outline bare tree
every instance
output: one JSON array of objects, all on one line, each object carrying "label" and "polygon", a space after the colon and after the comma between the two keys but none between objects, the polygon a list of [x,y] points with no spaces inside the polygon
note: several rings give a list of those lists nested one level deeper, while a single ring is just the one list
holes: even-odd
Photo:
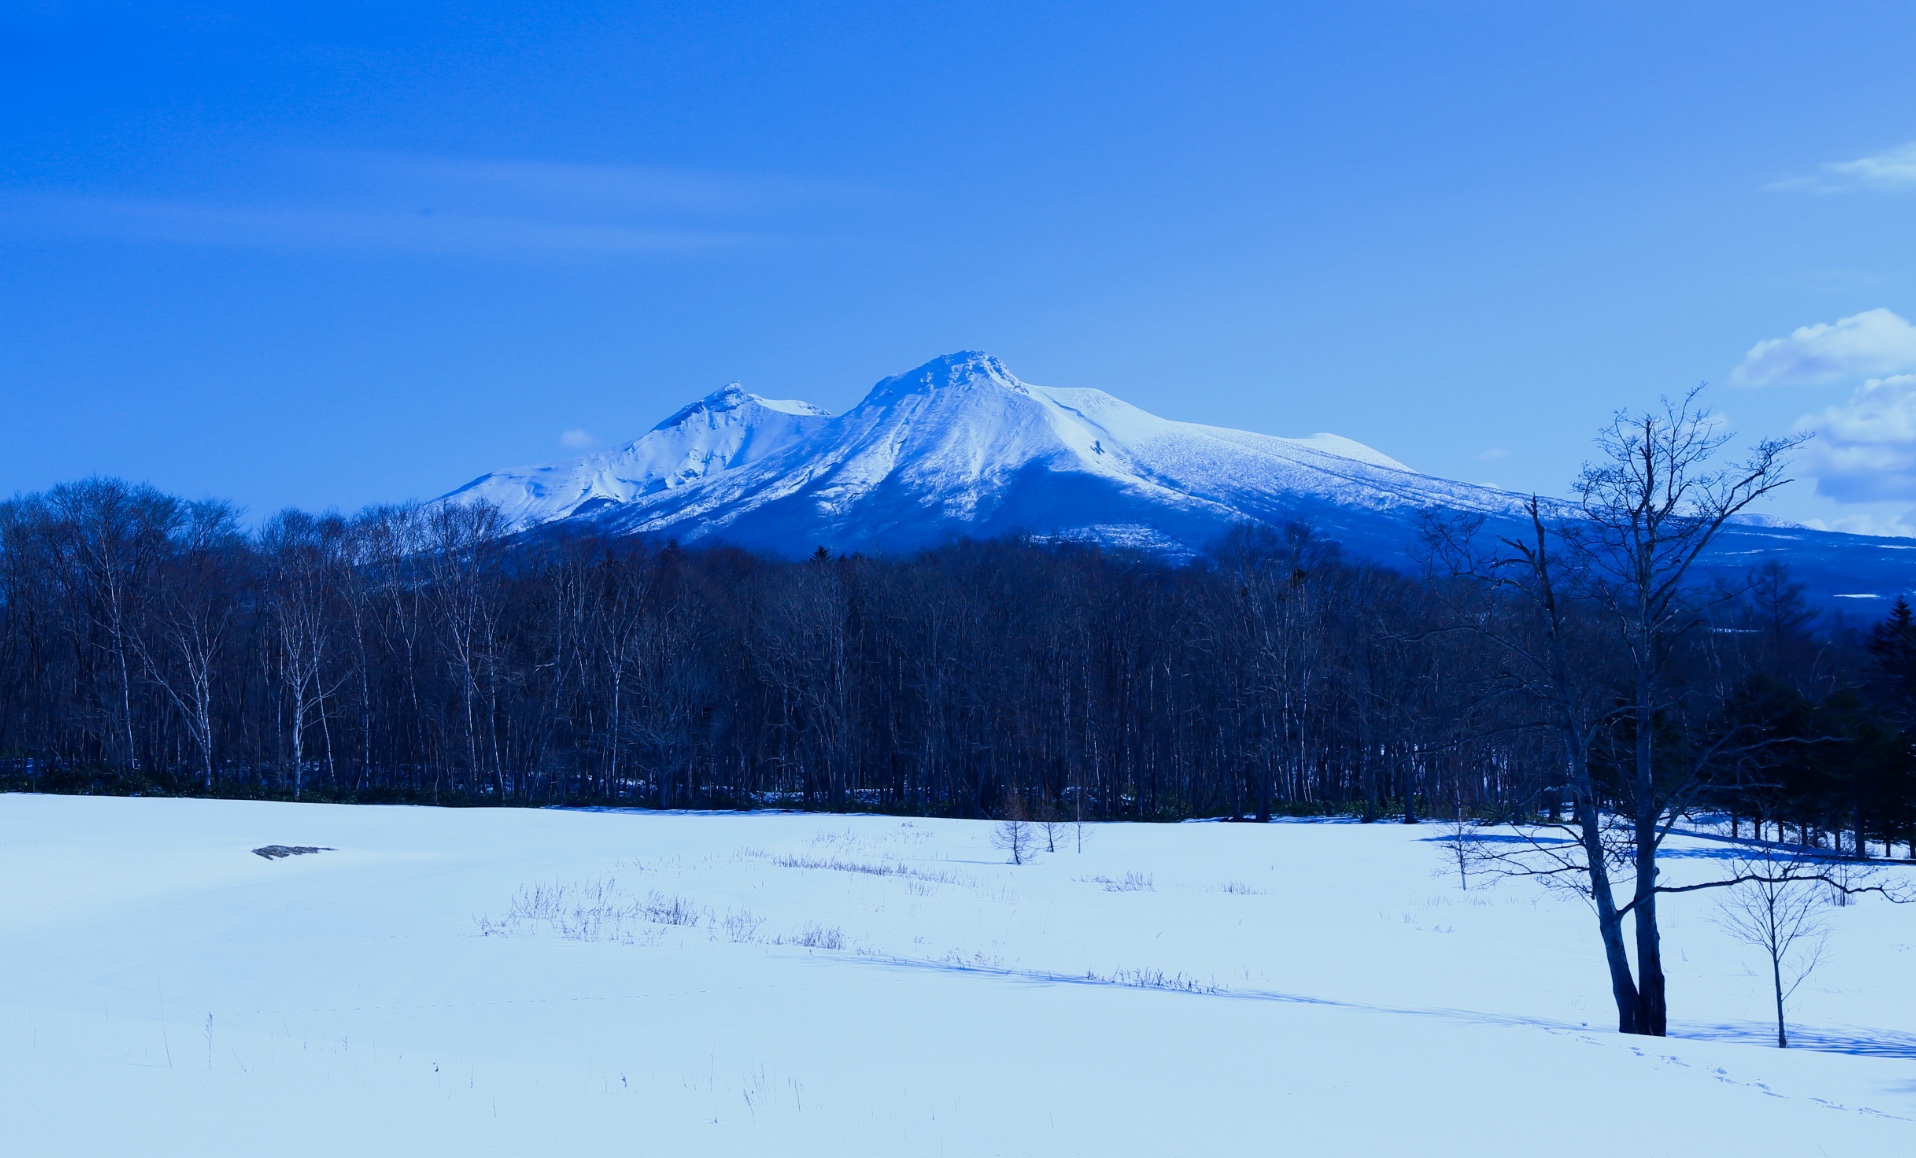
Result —
[{"label": "bare tree", "polygon": [[1038,830],[1043,835],[1046,853],[1056,853],[1058,837],[1065,831],[1067,822],[1060,813],[1056,798],[1046,792],[1041,792],[1035,810]]},{"label": "bare tree", "polygon": [[792,580],[767,600],[766,615],[755,638],[757,667],[779,692],[782,729],[803,770],[808,801],[814,798],[821,781],[826,806],[840,808],[845,803],[854,726],[850,637],[848,628],[851,594],[846,576],[854,560],[833,558],[823,547],[797,568]]},{"label": "bare tree", "polygon": [[307,763],[307,736],[314,726],[320,727],[329,772],[332,762],[331,734],[325,719],[326,702],[336,686],[328,683],[335,591],[339,571],[346,559],[346,526],[338,517],[317,518],[292,509],[272,518],[262,532],[262,541],[270,561],[273,658],[282,692],[287,696],[294,799],[301,797]]},{"label": "bare tree", "polygon": [[1459,878],[1460,891],[1467,891],[1469,870],[1472,859],[1473,843],[1476,837],[1474,826],[1467,817],[1460,797],[1457,802],[1454,818],[1446,826],[1446,838]]},{"label": "bare tree", "polygon": [[403,692],[395,706],[399,721],[393,732],[395,761],[418,767],[429,763],[433,770],[431,800],[438,803],[444,769],[421,685],[428,640],[430,571],[422,562],[429,557],[430,540],[427,517],[418,505],[376,507],[363,512],[356,521],[355,566],[366,584],[377,631]]},{"label": "bare tree", "polygon": [[435,507],[426,518],[425,568],[432,581],[433,609],[444,651],[458,689],[468,766],[468,790],[477,791],[479,776],[490,761],[496,795],[505,798],[504,771],[497,744],[495,704],[490,703],[498,688],[496,664],[500,596],[490,565],[506,525],[497,507],[482,502]]},{"label": "bare tree", "polygon": [[630,668],[625,691],[627,703],[625,732],[650,753],[650,780],[659,807],[673,806],[675,794],[684,805],[696,804],[692,780],[696,723],[702,708],[702,665],[687,660],[695,650],[692,625],[686,608],[676,596],[654,600],[628,636],[617,665]]},{"label": "bare tree", "polygon": [[1008,853],[1015,865],[1022,865],[1035,856],[1037,835],[1033,826],[1025,818],[1021,794],[1014,785],[1006,789],[1001,819],[992,831],[991,840],[993,847]]},{"label": "bare tree", "polygon": [[1255,758],[1255,818],[1262,823],[1271,819],[1274,765],[1294,781],[1311,761],[1313,704],[1326,633],[1321,630],[1322,594],[1320,576],[1337,557],[1338,549],[1303,523],[1289,523],[1281,530],[1262,524],[1242,524],[1229,531],[1214,554],[1235,594],[1233,633],[1250,660],[1243,691],[1256,718],[1259,742]]},{"label": "bare tree", "polygon": [[211,790],[215,776],[216,695],[223,673],[223,653],[241,611],[240,593],[245,577],[232,572],[244,569],[245,557],[240,551],[236,512],[224,503],[207,502],[186,504],[180,539],[167,564],[157,568],[153,605],[144,629],[132,637],[148,678],[158,684],[175,706],[201,760],[202,786]]},{"label": "bare tree", "polygon": [[75,602],[87,612],[77,623],[102,631],[117,688],[111,711],[125,766],[137,768],[140,762],[135,719],[133,660],[137,653],[136,638],[156,568],[179,517],[180,504],[150,487],[132,487],[118,480],[97,478],[54,488],[47,500],[55,519],[48,523],[56,556],[63,561]]},{"label": "bare tree", "polygon": [[1660,1036],[1666,1032],[1667,1004],[1656,908],[1659,891],[1656,858],[1663,839],[1702,786],[1708,755],[1666,771],[1659,767],[1656,739],[1660,720],[1674,707],[1666,678],[1674,645],[1704,622],[1690,588],[1692,568],[1726,523],[1760,498],[1790,481],[1784,474],[1788,455],[1804,437],[1761,440],[1745,462],[1719,468],[1712,458],[1732,437],[1699,402],[1695,390],[1676,403],[1666,399],[1660,412],[1619,413],[1597,439],[1603,457],[1583,470],[1577,484],[1582,516],[1570,524],[1572,547],[1584,558],[1594,600],[1606,610],[1623,647],[1630,671],[1631,768],[1627,786],[1634,889],[1628,908],[1634,910],[1638,998],[1637,1032]]},{"label": "bare tree", "polygon": [[1821,866],[1815,865],[1806,850],[1763,842],[1744,852],[1734,871],[1741,882],[1724,893],[1718,900],[1717,922],[1736,939],[1765,952],[1772,976],[1778,1048],[1788,1048],[1785,1003],[1820,962],[1828,932],[1822,916],[1835,895],[1848,902],[1855,882],[1847,876],[1834,891],[1821,879]]},{"label": "bare tree", "polygon": [[629,722],[635,668],[641,671],[640,629],[652,599],[653,571],[630,556],[623,558],[605,558],[601,563],[592,636],[597,645],[609,700],[606,734],[606,783],[619,784],[626,772],[622,759],[626,736],[633,730]]},{"label": "bare tree", "polygon": [[[1674,888],[1659,882],[1658,851],[1676,823],[1711,783],[1710,774],[1733,763],[1738,736],[1731,731],[1662,761],[1657,736],[1681,713],[1683,690],[1670,678],[1677,646],[1705,623],[1693,578],[1695,565],[1728,521],[1782,484],[1788,455],[1801,439],[1764,439],[1745,462],[1721,467],[1711,461],[1731,438],[1692,393],[1655,411],[1619,412],[1596,439],[1603,455],[1580,473],[1576,508],[1566,509],[1531,498],[1528,535],[1500,538],[1498,552],[1485,559],[1471,545],[1477,523],[1431,524],[1432,547],[1457,570],[1482,575],[1526,613],[1514,621],[1500,618],[1494,608],[1469,607],[1462,618],[1500,645],[1515,688],[1540,705],[1560,740],[1564,784],[1545,787],[1569,797],[1569,819],[1537,823],[1535,806],[1519,813],[1519,829],[1534,838],[1526,845],[1486,857],[1501,870],[1577,887],[1596,912],[1622,1032],[1662,1036],[1667,1029],[1667,997],[1656,905],[1663,893],[1733,885],[1739,877]],[[1624,919],[1634,918],[1635,971],[1623,935]],[[1621,871],[1631,879],[1628,901],[1617,898],[1613,881]],[[1599,746],[1618,772],[1612,778],[1596,765]]]}]

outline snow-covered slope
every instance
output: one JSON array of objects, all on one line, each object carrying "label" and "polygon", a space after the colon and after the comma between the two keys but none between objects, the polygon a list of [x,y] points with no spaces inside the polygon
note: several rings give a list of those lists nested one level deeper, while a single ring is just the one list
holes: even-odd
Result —
[{"label": "snow-covered slope", "polygon": [[[1021,532],[1191,556],[1237,522],[1305,520],[1358,555],[1403,564],[1418,543],[1417,516],[1432,508],[1482,514],[1492,532],[1512,533],[1522,515],[1522,496],[1423,474],[1363,444],[1331,434],[1289,438],[1164,419],[1096,389],[1042,387],[1021,381],[996,357],[966,350],[878,382],[860,404],[837,418],[804,402],[769,402],[732,386],[681,412],[627,448],[565,464],[490,474],[440,501],[484,497],[500,505],[516,528],[570,519],[610,532],[711,539],[792,555],[813,550],[910,550],[949,538]],[[1709,563],[1727,574],[1770,559],[1786,560],[1817,597],[1856,594],[1876,598],[1911,589],[1916,563],[1910,543],[1770,525],[1754,518],[1727,531]]]},{"label": "snow-covered slope", "polygon": [[615,449],[551,465],[507,469],[481,476],[438,501],[458,502],[484,499],[499,507],[512,527],[523,528],[631,503],[761,459],[793,443],[828,420],[829,412],[802,401],[768,399],[749,393],[734,382],[669,417],[640,438]]}]

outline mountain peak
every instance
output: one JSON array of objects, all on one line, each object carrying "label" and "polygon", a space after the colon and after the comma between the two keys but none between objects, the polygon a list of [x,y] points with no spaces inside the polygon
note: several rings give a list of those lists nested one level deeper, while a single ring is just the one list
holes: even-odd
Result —
[{"label": "mountain peak", "polygon": [[735,410],[753,397],[745,391],[740,383],[735,381],[678,410],[656,425],[653,429],[661,431],[681,426],[699,414],[710,412],[723,412]]},{"label": "mountain peak", "polygon": [[763,408],[787,414],[809,417],[829,417],[830,412],[807,402],[796,400],[768,399],[745,390],[739,382],[734,381],[674,413],[654,427],[654,431],[666,431],[681,427],[701,415],[723,415],[753,404]]},{"label": "mountain peak", "polygon": [[905,373],[884,379],[875,385],[868,398],[877,399],[989,384],[1007,388],[1020,393],[1029,393],[1025,386],[997,357],[981,351],[965,350],[941,356]]}]

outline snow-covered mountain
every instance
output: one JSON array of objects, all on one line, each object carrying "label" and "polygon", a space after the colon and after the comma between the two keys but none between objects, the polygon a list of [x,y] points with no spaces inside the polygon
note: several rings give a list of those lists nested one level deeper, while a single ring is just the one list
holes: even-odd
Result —
[{"label": "snow-covered mountain", "polygon": [[506,469],[482,476],[439,500],[458,502],[482,499],[499,507],[511,526],[521,529],[561,519],[583,517],[645,499],[757,461],[787,447],[831,418],[829,412],[802,401],[768,399],[746,392],[734,382],[669,417],[640,438],[614,449],[550,465]]},{"label": "snow-covered mountain", "polygon": [[996,357],[961,351],[878,383],[859,405],[776,454],[704,479],[697,487],[603,511],[603,524],[621,531],[673,535],[687,541],[716,536],[757,547],[901,550],[960,534],[982,536],[1017,531],[1190,553],[1237,521],[1307,517],[1324,524],[1341,524],[1343,510],[1418,510],[1434,504],[1491,512],[1515,509],[1509,494],[1431,478],[1361,444],[1330,435],[1291,439],[1165,420],[1094,389],[1045,388],[1021,381]]},{"label": "snow-covered mountain", "polygon": [[[1287,438],[1159,418],[1096,389],[1042,387],[1021,381],[996,357],[966,350],[878,382],[860,404],[837,418],[808,403],[769,401],[731,386],[672,416],[634,444],[571,462],[486,475],[440,501],[483,497],[501,506],[517,528],[570,521],[613,533],[723,541],[792,555],[815,549],[905,551],[955,537],[1024,532],[1190,556],[1239,521],[1306,520],[1357,554],[1402,563],[1416,540],[1416,515],[1430,507],[1479,513],[1496,529],[1521,517],[1521,495],[1425,475],[1367,446],[1332,434]],[[1735,571],[1768,558],[1786,558],[1816,593],[1870,595],[1909,589],[1916,566],[1913,544],[1749,522],[1724,535],[1714,565]]]}]

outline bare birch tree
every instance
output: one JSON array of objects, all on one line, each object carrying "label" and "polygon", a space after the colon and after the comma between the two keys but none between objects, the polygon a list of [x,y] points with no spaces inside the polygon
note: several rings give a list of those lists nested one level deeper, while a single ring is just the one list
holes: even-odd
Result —
[{"label": "bare birch tree", "polygon": [[207,502],[186,505],[178,543],[168,562],[157,570],[154,598],[144,631],[135,633],[134,642],[146,674],[167,693],[200,757],[203,788],[212,789],[215,777],[216,696],[224,673],[223,654],[241,611],[240,593],[246,577],[232,573],[245,568],[248,560],[241,550],[236,513],[226,504]]},{"label": "bare birch tree", "polygon": [[47,501],[55,518],[48,523],[55,553],[62,559],[76,605],[85,608],[90,625],[102,634],[115,685],[112,734],[121,742],[123,759],[129,767],[139,767],[140,753],[135,734],[134,679],[138,627],[151,591],[152,578],[179,517],[180,504],[150,487],[134,487],[113,479],[95,479],[54,488]]},{"label": "bare birch tree", "polygon": [[499,757],[489,694],[496,689],[495,655],[498,597],[489,565],[505,526],[497,508],[485,503],[446,504],[433,509],[426,518],[425,568],[430,578],[435,623],[458,691],[467,760],[468,791],[478,791],[478,780],[490,763],[497,798],[505,799],[504,772]]},{"label": "bare birch tree", "polygon": [[273,657],[280,686],[287,699],[287,729],[290,740],[293,797],[298,800],[303,789],[309,730],[320,727],[329,773],[333,757],[330,732],[325,721],[326,702],[334,687],[329,684],[333,613],[338,573],[346,558],[346,527],[337,516],[318,518],[290,509],[270,519],[261,536],[271,567],[270,615],[273,626]]}]

